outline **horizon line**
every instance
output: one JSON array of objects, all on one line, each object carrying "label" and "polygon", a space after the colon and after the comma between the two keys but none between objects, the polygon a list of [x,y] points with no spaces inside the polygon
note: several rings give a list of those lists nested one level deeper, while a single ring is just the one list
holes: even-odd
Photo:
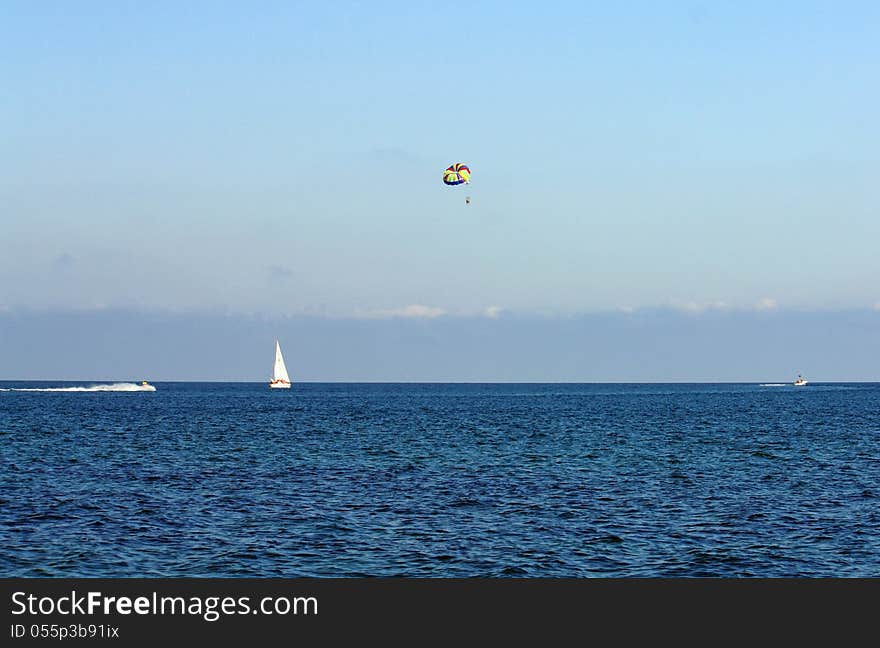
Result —
[{"label": "horizon line", "polygon": [[[589,381],[573,380],[344,380],[337,379],[333,380],[304,380],[292,381],[291,385],[300,384],[566,384],[589,385],[612,385],[619,384],[642,385],[681,384],[774,384],[790,385],[794,380],[775,380],[771,379],[749,380],[642,380],[635,381],[619,380],[593,380]],[[43,378],[15,379],[0,378],[0,383],[9,383],[46,382],[79,383],[83,382],[102,383],[138,382],[145,379],[47,379]],[[269,384],[269,380],[175,380],[161,379],[149,382],[181,384],[205,383],[214,384]],[[807,384],[869,384],[880,383],[880,379],[874,380],[809,380]]]}]

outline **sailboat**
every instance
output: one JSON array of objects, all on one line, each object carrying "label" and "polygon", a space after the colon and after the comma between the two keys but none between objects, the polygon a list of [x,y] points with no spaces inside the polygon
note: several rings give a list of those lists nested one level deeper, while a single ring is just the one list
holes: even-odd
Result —
[{"label": "sailboat", "polygon": [[270,388],[284,388],[288,389],[292,386],[286,368],[278,340],[276,339],[275,356],[272,380],[269,385]]}]

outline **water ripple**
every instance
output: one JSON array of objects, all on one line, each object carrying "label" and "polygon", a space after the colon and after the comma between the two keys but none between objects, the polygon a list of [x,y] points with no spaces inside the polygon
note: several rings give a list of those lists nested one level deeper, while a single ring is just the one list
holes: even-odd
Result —
[{"label": "water ripple", "polygon": [[281,395],[254,384],[158,384],[156,393],[44,391],[54,386],[4,382],[0,400],[4,469],[0,482],[0,561],[3,576],[416,576],[449,577],[626,576],[747,577],[880,576],[880,511],[876,505],[880,470],[880,384],[814,386],[798,389],[763,389],[758,385],[433,385],[305,384]]}]

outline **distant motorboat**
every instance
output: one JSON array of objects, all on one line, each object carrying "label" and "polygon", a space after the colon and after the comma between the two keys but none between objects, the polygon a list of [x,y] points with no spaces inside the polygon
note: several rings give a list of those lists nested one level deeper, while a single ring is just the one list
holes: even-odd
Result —
[{"label": "distant motorboat", "polygon": [[806,386],[808,383],[806,379],[804,379],[799,373],[797,380],[794,381],[793,385],[796,386]]},{"label": "distant motorboat", "polygon": [[275,389],[289,389],[291,384],[281,351],[279,342],[276,340],[275,358],[272,379],[268,387]]}]

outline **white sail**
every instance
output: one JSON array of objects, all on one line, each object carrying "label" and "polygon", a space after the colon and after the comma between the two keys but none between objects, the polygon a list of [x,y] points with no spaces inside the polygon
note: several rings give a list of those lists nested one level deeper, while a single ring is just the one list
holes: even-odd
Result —
[{"label": "white sail", "polygon": [[290,381],[281,351],[279,342],[276,339],[275,359],[273,373],[273,381],[279,381],[289,383]]}]

